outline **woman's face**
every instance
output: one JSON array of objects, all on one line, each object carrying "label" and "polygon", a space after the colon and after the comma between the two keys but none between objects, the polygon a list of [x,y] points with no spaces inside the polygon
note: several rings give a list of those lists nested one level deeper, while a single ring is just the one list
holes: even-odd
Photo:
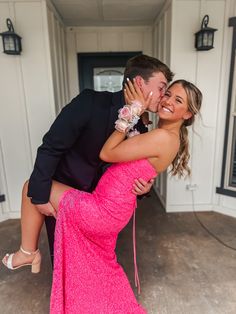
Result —
[{"label": "woman's face", "polygon": [[192,114],[188,109],[188,104],[187,95],[184,89],[181,84],[176,83],[169,88],[168,89],[162,99],[158,107],[158,114],[160,118],[164,120],[175,121],[184,120],[189,119],[192,115]]}]

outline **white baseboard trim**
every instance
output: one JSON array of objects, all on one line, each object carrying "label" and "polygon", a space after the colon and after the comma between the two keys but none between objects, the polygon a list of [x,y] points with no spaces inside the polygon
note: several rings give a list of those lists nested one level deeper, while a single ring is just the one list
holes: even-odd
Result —
[{"label": "white baseboard trim", "polygon": [[4,214],[0,216],[0,222],[1,222],[5,221],[9,219],[9,216]]},{"label": "white baseboard trim", "polygon": [[[235,209],[226,208],[221,206],[205,204],[206,205],[195,205],[195,211],[200,212],[208,211],[212,211],[225,215],[236,218],[236,209],[234,210]],[[189,212],[193,212],[193,209],[191,205],[170,205],[165,207],[163,203],[163,205],[165,208],[167,213]],[[5,220],[12,219],[20,219],[20,212],[8,212],[10,213],[2,214],[0,217],[0,222],[7,221]]]},{"label": "white baseboard trim", "polygon": [[20,219],[21,217],[21,213],[19,212],[11,212],[8,214],[10,220],[11,219]]},{"label": "white baseboard trim", "polygon": [[21,213],[19,212],[8,212],[6,213],[2,213],[0,216],[0,222],[7,221],[5,220],[12,219],[20,219],[21,215]]},{"label": "white baseboard trim", "polygon": [[[225,215],[235,218],[236,218],[236,210],[220,206],[208,204],[199,205],[195,205],[194,211],[198,212],[211,211],[219,213]],[[167,205],[166,208],[166,212],[168,213],[187,212],[193,212],[193,207],[190,205]]]},{"label": "white baseboard trim", "polygon": [[203,204],[197,205],[197,203],[194,207],[194,209],[192,205],[166,205],[166,212],[170,213],[173,212],[192,212],[193,210],[198,211],[213,211],[213,208],[211,204]]},{"label": "white baseboard trim", "polygon": [[222,214],[236,218],[236,209],[224,208],[226,207],[218,206],[214,206],[214,211],[218,213]]}]

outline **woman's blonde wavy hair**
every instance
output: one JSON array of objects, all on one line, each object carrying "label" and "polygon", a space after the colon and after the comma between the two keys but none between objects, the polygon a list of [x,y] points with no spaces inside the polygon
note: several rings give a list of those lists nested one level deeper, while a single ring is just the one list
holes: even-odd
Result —
[{"label": "woman's blonde wavy hair", "polygon": [[176,84],[180,84],[184,89],[187,95],[188,109],[192,114],[190,118],[184,121],[180,129],[180,145],[179,150],[176,156],[172,162],[172,166],[171,173],[173,176],[178,175],[178,177],[188,176],[192,173],[188,164],[190,158],[189,147],[188,131],[187,127],[194,123],[196,114],[199,113],[201,107],[202,101],[202,94],[200,90],[193,84],[185,80],[181,79],[182,80],[177,80],[172,83],[169,87],[170,87]]}]

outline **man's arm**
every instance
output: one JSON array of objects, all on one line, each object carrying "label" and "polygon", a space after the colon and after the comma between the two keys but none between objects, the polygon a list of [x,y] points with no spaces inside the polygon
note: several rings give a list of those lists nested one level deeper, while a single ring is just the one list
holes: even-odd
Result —
[{"label": "man's arm", "polygon": [[28,195],[34,204],[44,204],[48,202],[50,194],[52,179],[58,164],[63,155],[71,148],[90,119],[93,96],[93,91],[89,90],[84,90],[81,94],[72,100],[71,103],[64,107],[52,125],[50,129],[43,138],[43,143],[38,149],[34,168],[29,181]]}]

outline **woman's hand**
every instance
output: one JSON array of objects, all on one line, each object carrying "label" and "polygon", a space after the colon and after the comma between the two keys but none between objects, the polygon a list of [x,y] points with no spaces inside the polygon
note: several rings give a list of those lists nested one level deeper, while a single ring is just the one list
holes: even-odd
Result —
[{"label": "woman's hand", "polygon": [[152,97],[152,92],[150,92],[147,96],[147,97],[144,96],[141,90],[137,84],[135,78],[133,80],[133,84],[127,77],[127,83],[125,83],[125,87],[124,92],[125,100],[126,104],[130,104],[134,101],[139,101],[142,105],[143,108],[142,113],[149,107]]}]

